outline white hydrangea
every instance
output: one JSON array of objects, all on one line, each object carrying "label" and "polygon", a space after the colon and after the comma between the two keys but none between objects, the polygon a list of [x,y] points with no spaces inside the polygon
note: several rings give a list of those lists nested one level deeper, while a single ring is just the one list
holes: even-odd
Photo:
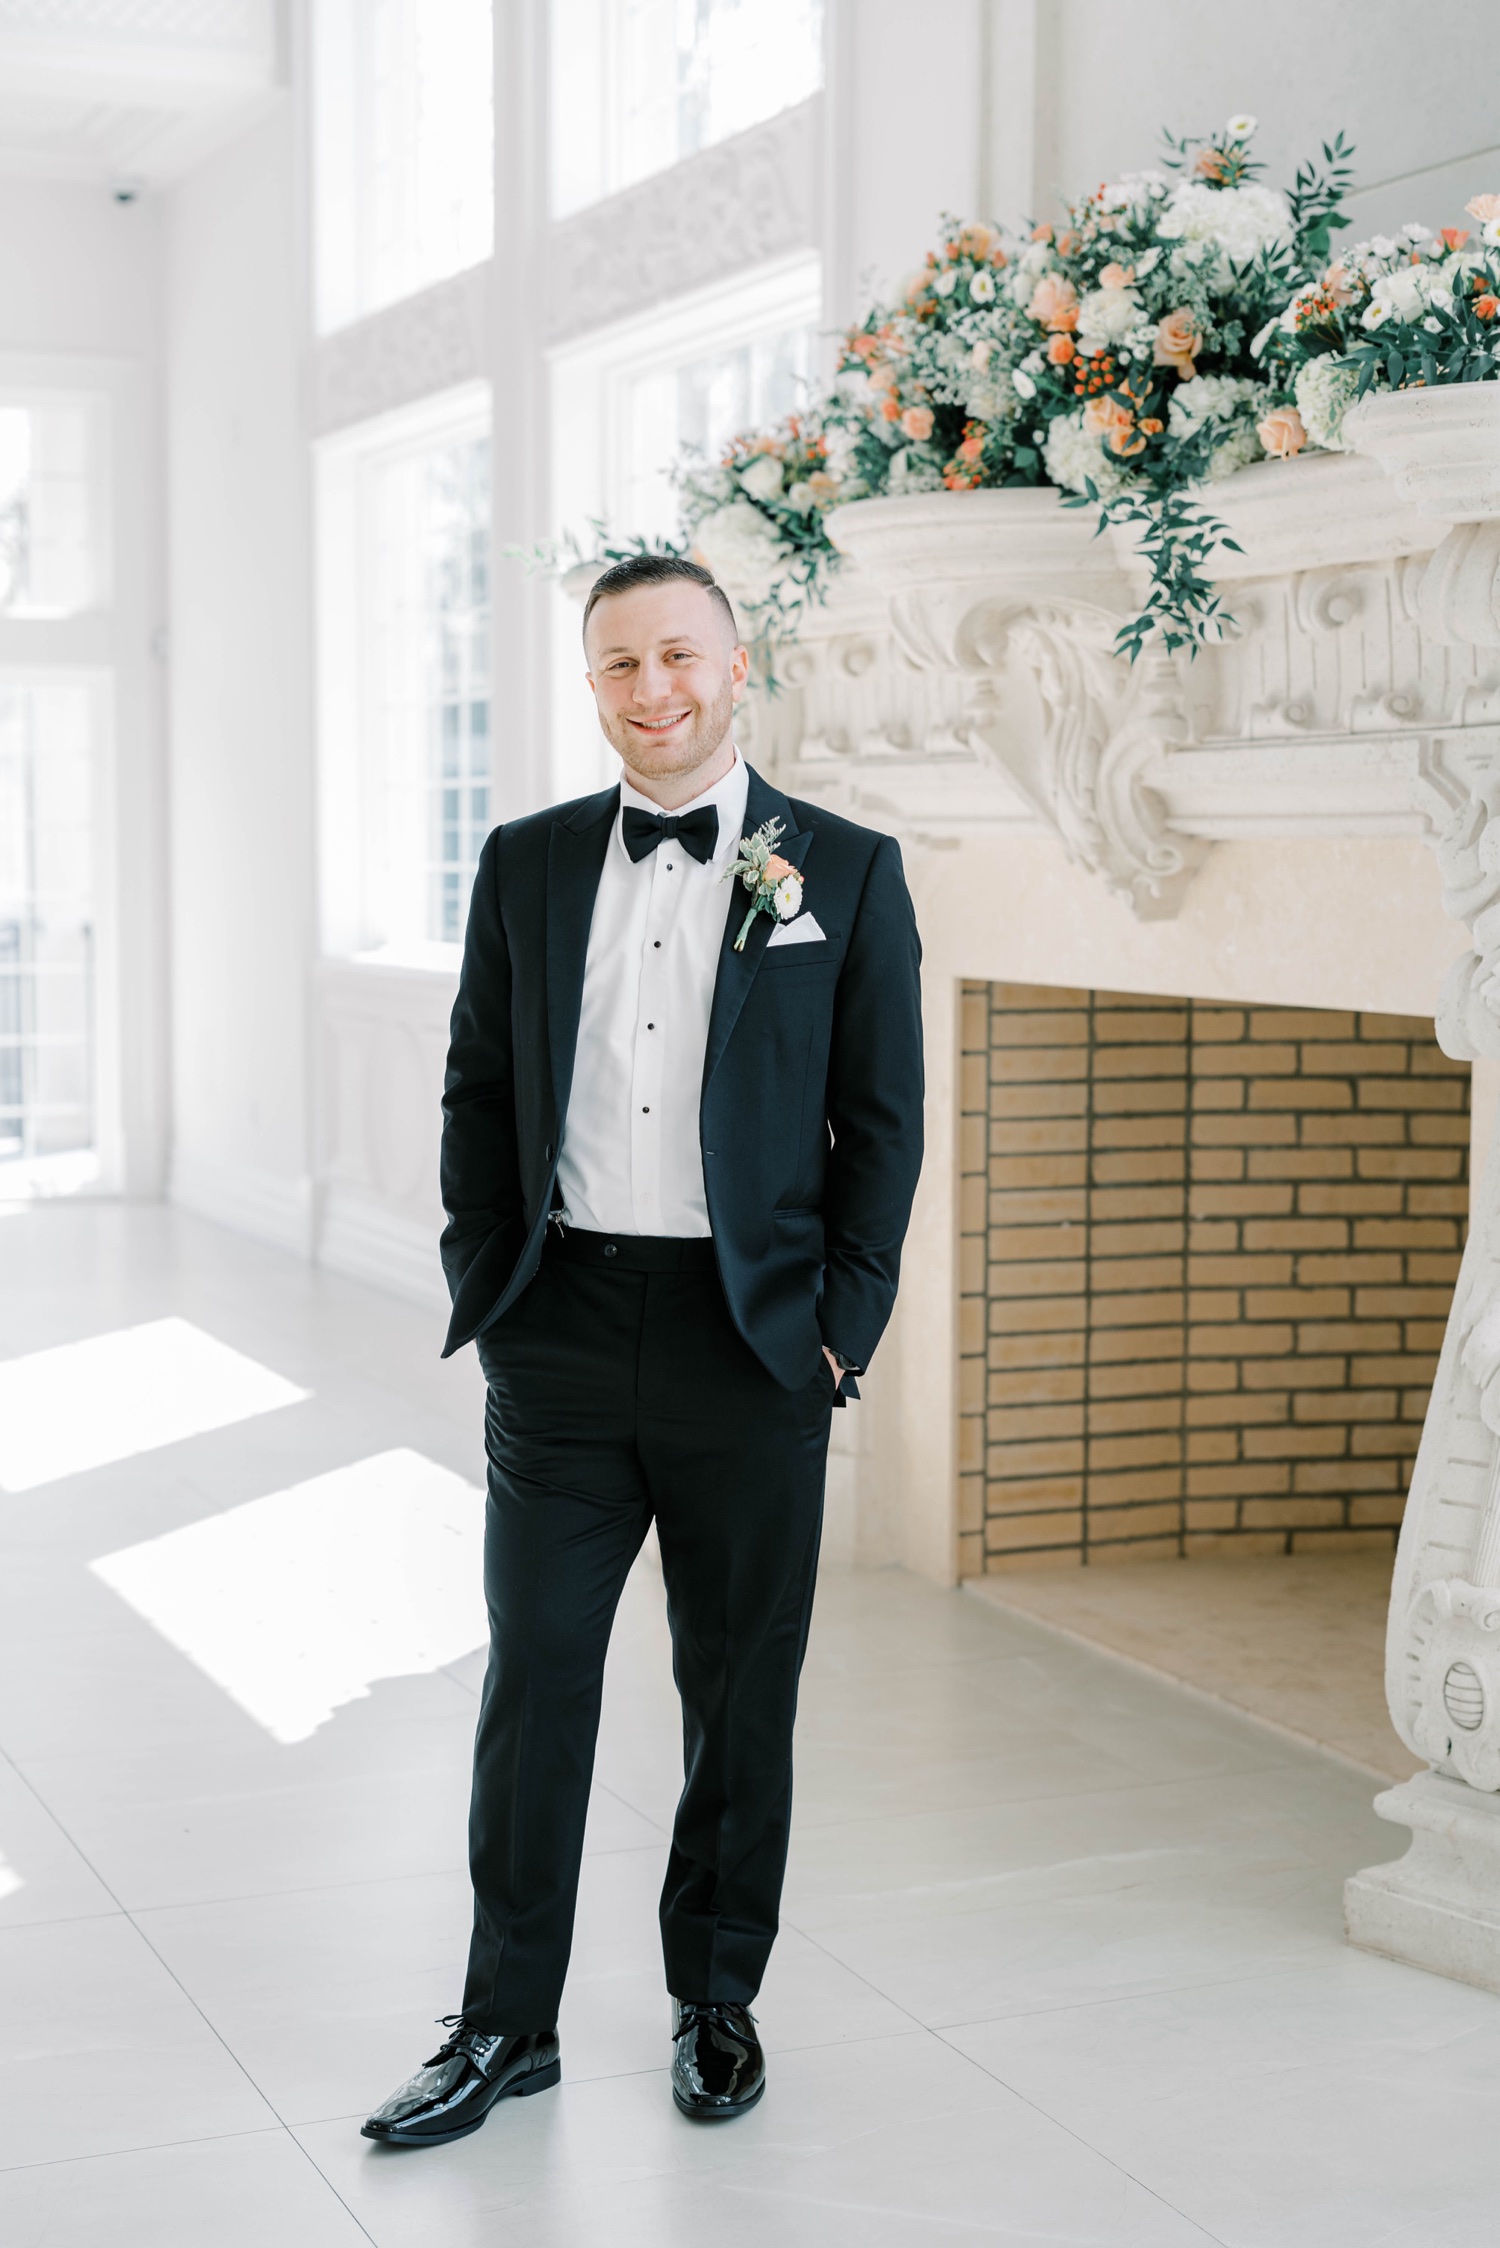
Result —
[{"label": "white hydrangea", "polygon": [[1375,280],[1370,303],[1361,316],[1362,325],[1372,330],[1394,318],[1405,323],[1419,319],[1430,308],[1446,311],[1452,310],[1454,273],[1447,262],[1401,265]]},{"label": "white hydrangea", "polygon": [[943,489],[941,467],[935,454],[922,447],[912,446],[897,452],[891,458],[888,489],[891,496],[906,496]]},{"label": "white hydrangea", "polygon": [[1185,245],[1203,244],[1215,252],[1220,263],[1248,264],[1262,250],[1290,243],[1294,231],[1286,199],[1277,191],[1253,182],[1230,188],[1217,188],[1195,181],[1182,181],[1174,189],[1156,223],[1160,236]]},{"label": "white hydrangea", "polygon": [[1008,370],[1001,369],[990,376],[971,381],[964,390],[963,401],[964,413],[971,419],[988,423],[1009,417],[1016,407],[1017,395]]},{"label": "white hydrangea", "polygon": [[765,501],[773,498],[781,492],[784,480],[781,462],[771,454],[762,453],[739,471],[739,481],[744,490],[753,499]]},{"label": "white hydrangea", "polygon": [[1358,385],[1357,371],[1339,366],[1331,356],[1320,356],[1305,363],[1297,372],[1294,384],[1296,405],[1311,443],[1331,451],[1353,450],[1343,436],[1343,419],[1355,398]]},{"label": "white hydrangea", "polygon": [[693,532],[694,545],[715,577],[749,593],[764,592],[784,566],[787,551],[769,520],[747,499],[742,497],[702,519]]},{"label": "white hydrangea", "polygon": [[1044,451],[1045,466],[1053,483],[1064,489],[1081,493],[1091,478],[1101,498],[1109,499],[1122,489],[1127,479],[1124,467],[1105,452],[1101,436],[1085,429],[1081,409],[1074,414],[1058,417],[1050,423]]},{"label": "white hydrangea", "polygon": [[1140,318],[1142,307],[1139,299],[1130,288],[1100,288],[1087,293],[1080,301],[1077,328],[1078,349],[1088,357],[1113,344],[1118,344],[1131,333]]},{"label": "white hydrangea", "polygon": [[1162,171],[1154,169],[1124,174],[1119,181],[1107,184],[1103,189],[1099,199],[1102,207],[1108,210],[1138,210],[1167,194],[1169,183]]},{"label": "white hydrangea", "polygon": [[1263,386],[1248,378],[1202,375],[1178,384],[1168,405],[1168,429],[1171,436],[1181,439],[1195,435],[1208,421],[1227,422],[1265,398]]},{"label": "white hydrangea", "polygon": [[844,424],[836,424],[824,430],[825,456],[828,472],[842,481],[852,473],[858,441],[858,432]]},{"label": "white hydrangea", "polygon": [[1216,447],[1210,456],[1207,472],[1207,482],[1219,481],[1264,458],[1265,452],[1254,421],[1247,418],[1236,424],[1225,441]]}]

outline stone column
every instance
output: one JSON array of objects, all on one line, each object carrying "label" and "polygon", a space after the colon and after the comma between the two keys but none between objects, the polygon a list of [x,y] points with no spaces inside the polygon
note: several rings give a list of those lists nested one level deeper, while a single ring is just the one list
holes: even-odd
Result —
[{"label": "stone column", "polygon": [[[1406,1856],[1355,1875],[1345,1887],[1346,1922],[1351,1942],[1500,1992],[1500,1168],[1492,1148],[1472,1204],[1473,1220],[1406,1511],[1396,1567],[1387,1646],[1387,1694],[1396,1731],[1431,1768],[1376,1798],[1379,1815],[1412,1831]],[[1381,461],[1402,497],[1453,525],[1411,587],[1424,634],[1441,644],[1500,648],[1500,386],[1470,385],[1369,400],[1350,420],[1360,448]],[[1439,1042],[1452,1057],[1476,1061],[1500,1057],[1500,697],[1493,711],[1468,713],[1462,741],[1436,734],[1425,747],[1420,792],[1443,877],[1447,909],[1469,928],[1473,947],[1450,970],[1436,1011]]]}]

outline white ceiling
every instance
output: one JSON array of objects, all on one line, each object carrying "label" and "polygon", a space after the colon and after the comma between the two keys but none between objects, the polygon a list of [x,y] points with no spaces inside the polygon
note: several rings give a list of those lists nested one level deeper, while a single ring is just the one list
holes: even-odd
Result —
[{"label": "white ceiling", "polygon": [[175,178],[242,126],[276,91],[278,76],[275,0],[0,0],[0,173],[119,187],[160,185]]}]

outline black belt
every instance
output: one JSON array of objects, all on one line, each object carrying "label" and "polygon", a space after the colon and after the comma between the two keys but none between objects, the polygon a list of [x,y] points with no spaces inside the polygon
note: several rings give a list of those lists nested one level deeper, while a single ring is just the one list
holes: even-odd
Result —
[{"label": "black belt", "polygon": [[658,1237],[629,1234],[610,1235],[576,1228],[548,1225],[546,1255],[563,1261],[635,1272],[715,1271],[716,1259],[712,1239],[700,1237]]}]

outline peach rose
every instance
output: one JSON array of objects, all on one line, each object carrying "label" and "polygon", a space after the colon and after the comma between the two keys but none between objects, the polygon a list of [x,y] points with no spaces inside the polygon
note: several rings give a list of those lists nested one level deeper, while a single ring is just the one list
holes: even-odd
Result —
[{"label": "peach rose", "polygon": [[1257,433],[1266,452],[1274,458],[1290,458],[1302,449],[1307,442],[1307,432],[1296,407],[1282,407],[1273,410],[1257,424]]},{"label": "peach rose", "polygon": [[934,419],[932,408],[921,405],[907,407],[900,417],[900,428],[906,437],[915,442],[924,442],[931,436]]},{"label": "peach rose", "polygon": [[1078,317],[1078,298],[1072,283],[1063,276],[1047,272],[1038,282],[1030,303],[1031,316],[1045,327],[1055,331],[1070,330],[1076,326]]},{"label": "peach rose", "polygon": [[1466,213],[1482,225],[1500,217],[1500,194],[1484,193],[1474,197],[1465,206]]},{"label": "peach rose", "polygon": [[1452,228],[1440,229],[1439,238],[1445,249],[1451,253],[1461,250],[1469,238],[1469,230]]},{"label": "peach rose", "polygon": [[1488,292],[1484,292],[1474,296],[1473,309],[1477,318],[1487,321],[1494,319],[1500,310],[1500,297]]},{"label": "peach rose", "polygon": [[1047,358],[1052,364],[1060,366],[1070,363],[1076,357],[1076,347],[1071,336],[1065,332],[1058,331],[1050,336],[1047,348]]},{"label": "peach rose", "polygon": [[901,410],[898,400],[893,392],[887,392],[881,400],[881,416],[890,423],[900,420]]},{"label": "peach rose", "polygon": [[1122,401],[1108,394],[1101,394],[1089,399],[1084,408],[1083,421],[1086,429],[1102,438],[1106,449],[1118,457],[1130,457],[1144,450],[1146,439],[1137,433],[1135,417]]},{"label": "peach rose", "polygon": [[1168,313],[1158,323],[1153,354],[1153,365],[1173,367],[1181,380],[1191,380],[1195,374],[1195,355],[1202,342],[1190,310],[1184,306]]},{"label": "peach rose", "polygon": [[1098,277],[1098,285],[1104,289],[1122,289],[1131,285],[1135,277],[1134,269],[1112,261],[1101,270]]},{"label": "peach rose", "polygon": [[1051,242],[1054,234],[1054,229],[1051,224],[1043,222],[1032,228],[1031,239],[1036,242]]},{"label": "peach rose", "polygon": [[797,875],[801,879],[799,870],[789,861],[773,852],[768,858],[765,865],[763,879],[774,884],[779,882],[790,875]]}]

